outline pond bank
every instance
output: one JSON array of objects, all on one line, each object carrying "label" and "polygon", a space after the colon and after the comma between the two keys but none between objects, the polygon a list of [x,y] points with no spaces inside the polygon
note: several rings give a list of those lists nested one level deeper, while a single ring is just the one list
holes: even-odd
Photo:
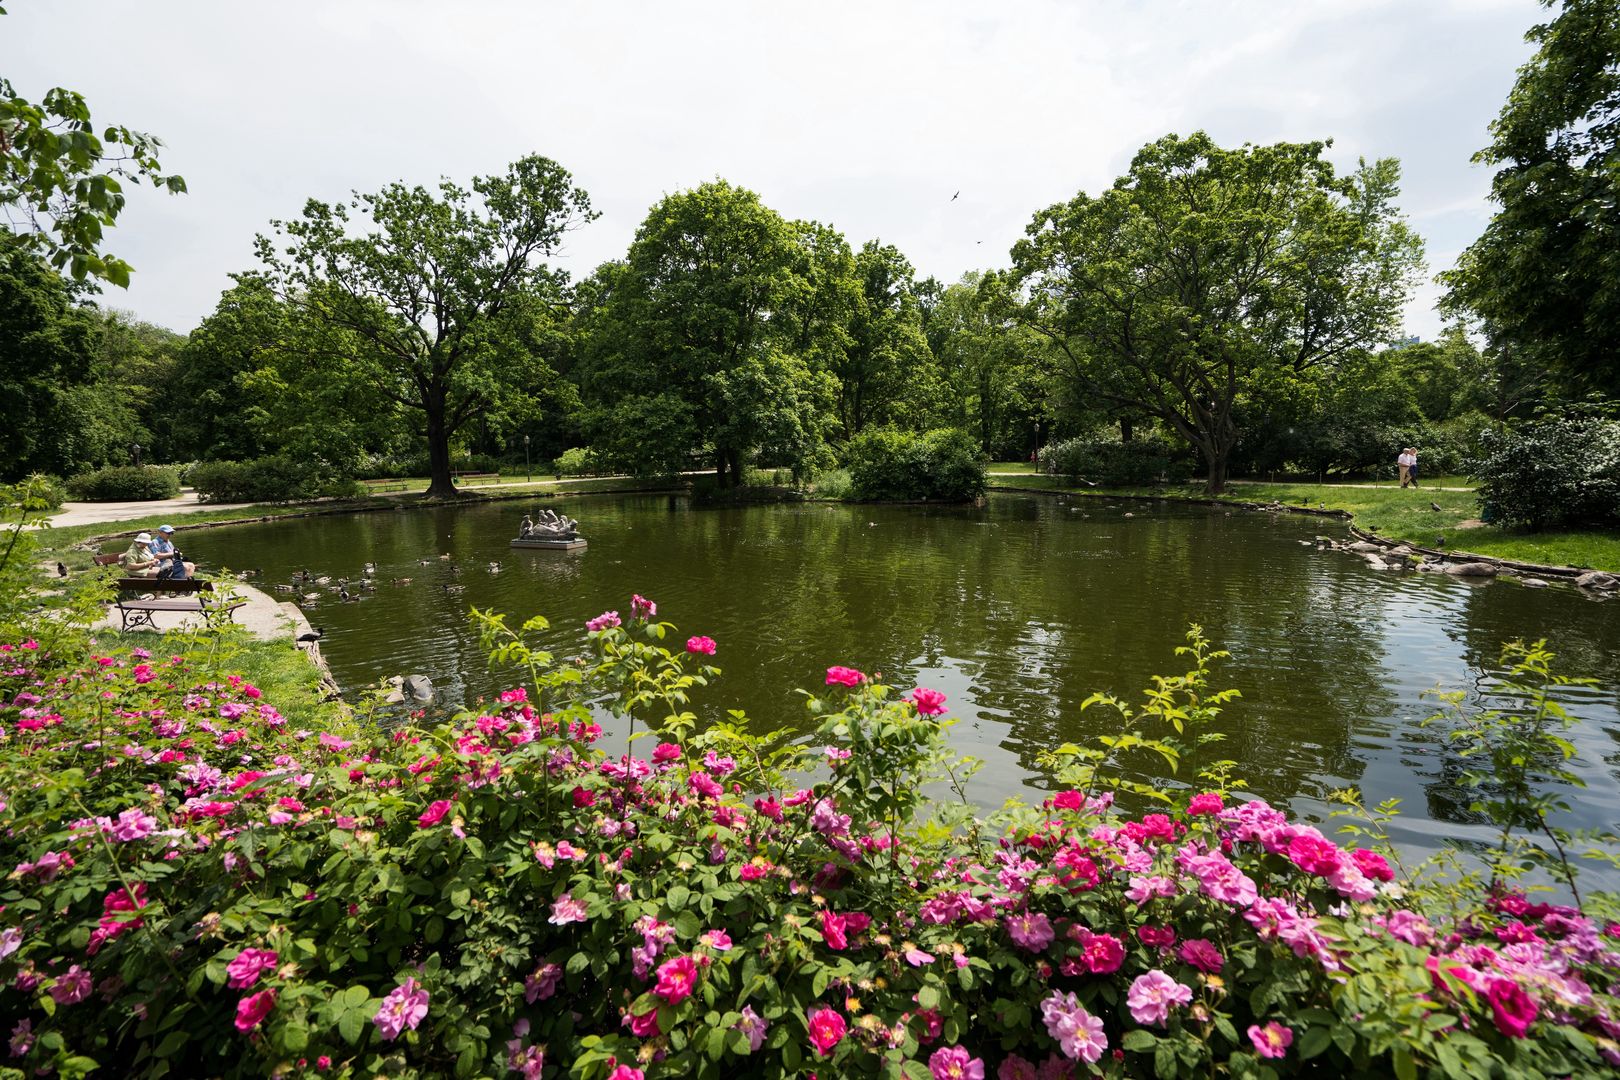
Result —
[{"label": "pond bank", "polygon": [[992,491],[1146,500],[1162,499],[1195,504],[1304,513],[1341,518],[1380,543],[1404,543],[1455,559],[1511,563],[1535,573],[1575,577],[1589,570],[1620,571],[1620,531],[1594,529],[1541,532],[1518,532],[1479,523],[1473,491],[1460,489],[1349,488],[1343,485],[1291,484],[1245,484],[1242,489],[1212,497],[1195,485],[1128,488],[1087,488],[1056,477],[1020,476],[1016,484],[991,483]]}]

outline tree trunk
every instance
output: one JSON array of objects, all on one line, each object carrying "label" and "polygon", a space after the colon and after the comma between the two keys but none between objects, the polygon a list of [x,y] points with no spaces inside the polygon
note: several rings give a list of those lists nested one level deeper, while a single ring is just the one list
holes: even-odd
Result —
[{"label": "tree trunk", "polygon": [[722,490],[727,487],[727,457],[724,449],[717,449],[715,473],[717,486]]},{"label": "tree trunk", "polygon": [[1131,443],[1134,434],[1133,424],[1130,418],[1121,416],[1119,420],[1120,435],[1121,443]]},{"label": "tree trunk", "polygon": [[457,494],[451,474],[450,455],[448,443],[449,437],[445,422],[445,404],[443,396],[429,398],[425,405],[430,474],[430,485],[426,493],[430,497],[453,497]]},{"label": "tree trunk", "polygon": [[1221,494],[1226,490],[1227,480],[1229,449],[1206,449],[1206,456],[1208,464],[1206,489],[1209,494]]}]

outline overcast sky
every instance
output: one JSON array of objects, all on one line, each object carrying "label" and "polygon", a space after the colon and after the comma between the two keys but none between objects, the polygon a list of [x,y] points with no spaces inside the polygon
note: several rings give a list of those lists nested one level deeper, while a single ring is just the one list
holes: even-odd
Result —
[{"label": "overcast sky", "polygon": [[[577,277],[623,253],[649,206],[661,196],[718,176],[752,189],[781,214],[834,224],[856,245],[874,237],[898,245],[920,271],[949,281],[974,268],[999,266],[1037,208],[1109,185],[1145,141],[1202,128],[1223,144],[1332,138],[1331,157],[1348,169],[1361,157],[1397,156],[1404,167],[1402,207],[1426,241],[1430,274],[1446,268],[1489,219],[1489,172],[1470,163],[1529,49],[1522,34],[1545,14],[1534,0],[1111,0],[750,3],[336,0],[248,4],[214,0],[8,0],[0,25],[0,69],[27,98],[60,84],[85,92],[98,124],[123,123],[165,140],[164,166],[186,177],[189,195],[137,194],[105,246],[137,268],[128,293],[109,287],[103,301],[184,333],[213,308],[230,272],[253,267],[252,239],[273,218],[295,216],[308,196],[335,199],[396,180],[469,179],[532,152],[552,157],[573,173],[603,217],[571,237],[562,263]],[[1408,331],[1430,339],[1440,328],[1432,284],[1421,289],[1408,311]]]}]

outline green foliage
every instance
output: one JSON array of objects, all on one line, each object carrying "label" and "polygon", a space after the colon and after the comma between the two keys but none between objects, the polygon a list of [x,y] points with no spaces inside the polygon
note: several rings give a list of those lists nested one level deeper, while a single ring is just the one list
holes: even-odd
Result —
[{"label": "green foliage", "polygon": [[853,498],[864,500],[924,500],[967,501],[981,496],[986,489],[984,464],[973,436],[959,430],[939,429],[919,434],[889,428],[868,430],[850,441],[844,449],[844,466],[848,469]]},{"label": "green foliage", "polygon": [[276,503],[330,496],[356,495],[360,487],[351,477],[335,475],[312,461],[280,456],[267,456],[244,462],[215,461],[198,463],[189,470],[188,479],[203,502],[253,502]]},{"label": "green foliage", "polygon": [[1491,522],[1540,528],[1573,523],[1620,524],[1620,420],[1568,415],[1538,419],[1501,432],[1486,432],[1483,436],[1486,454],[1477,469],[1482,517]]},{"label": "green foliage", "polygon": [[[568,278],[542,261],[556,253],[567,231],[594,218],[588,197],[565,169],[542,156],[528,156],[512,164],[503,175],[474,178],[470,190],[445,179],[433,190],[396,183],[372,194],[356,194],[348,205],[309,200],[300,220],[274,222],[279,240],[259,236],[256,248],[281,298],[297,305],[315,347],[287,354],[304,362],[288,385],[327,391],[319,416],[354,407],[351,395],[357,387],[422,416],[430,462],[431,495],[454,495],[450,463],[451,440],[473,421],[512,426],[529,418],[537,397],[530,391],[555,376],[545,356],[556,345]],[[351,209],[370,221],[373,230],[359,233],[351,224]]]},{"label": "green foliage", "polygon": [[67,489],[75,499],[90,501],[143,501],[175,498],[180,494],[180,483],[175,469],[158,466],[109,466],[90,473],[77,475],[67,481]]},{"label": "green foliage", "polygon": [[[588,320],[588,350],[582,382],[592,410],[593,446],[609,461],[640,475],[671,475],[708,460],[723,487],[737,486],[749,465],[785,465],[801,476],[825,461],[825,441],[837,381],[818,366],[838,331],[839,274],[820,270],[836,253],[842,237],[785,221],[751,192],[718,180],[667,197],[654,206],[637,232],[625,262],[600,268],[591,293],[602,298]],[[811,235],[821,247],[807,250],[800,233]]]},{"label": "green foliage", "polygon": [[105,126],[98,137],[87,103],[81,94],[61,87],[50,89],[37,104],[18,95],[9,81],[0,77],[0,211],[22,245],[77,281],[95,277],[126,288],[132,268],[125,261],[101,250],[104,229],[112,227],[126,204],[122,181],[143,179],[171,193],[184,193],[186,184],[180,176],[164,174],[157,156],[162,144],[157,138],[122,126]]},{"label": "green foliage", "polygon": [[[1094,1057],[1114,1076],[1605,1077],[1618,1057],[1602,920],[1503,890],[1389,866],[1377,847],[1345,848],[1262,803],[1230,801],[1230,763],[1210,759],[1208,724],[1233,694],[1210,686],[1215,653],[1195,628],[1184,650],[1192,670],[1153,681],[1140,708],[1096,697],[1087,706],[1118,708],[1122,733],[1053,755],[1070,788],[983,822],[959,795],[975,764],[947,753],[936,703],[838,667],[807,701],[827,763],[815,769],[785,734],[760,734],[739,712],[700,723],[687,693],[718,676],[701,637],[671,650],[674,629],[636,597],[629,620],[600,619],[581,648],[536,617],[515,628],[500,614],[474,612],[495,665],[527,685],[443,726],[381,729],[322,707],[286,648],[251,650],[234,631],[167,636],[163,655],[42,624],[40,639],[3,639],[0,863],[15,868],[0,885],[0,1006],[14,1022],[15,1067],[77,1076],[115,1064],[120,1075],[479,1076],[523,1070],[601,1080],[632,1061],[650,1077],[930,1076],[960,1050],[960,1072],[1055,1075],[1083,1068],[1059,1013],[1095,1023]],[[1160,792],[1164,813],[1127,818],[1101,789],[1124,754],[1151,753],[1204,790]],[[1532,925],[1561,965],[1522,970],[1489,944]],[[1156,974],[1187,995],[1155,1020],[1135,1000],[1137,983]],[[1392,806],[1368,811],[1347,791],[1349,829],[1380,847]],[[619,716],[632,741],[603,748],[593,708]],[[1263,1059],[1254,1030],[1286,1027],[1292,1045]],[[241,678],[235,668],[280,657],[273,681]],[[115,769],[83,745],[115,741],[124,755]],[[813,1017],[835,1018],[837,1037],[812,1045]],[[1207,945],[1202,971],[1175,947],[1192,938]],[[1171,890],[1127,896],[1152,874]],[[1520,737],[1477,722],[1489,741]]]},{"label": "green foliage", "polygon": [[1500,207],[1478,240],[1464,252],[1455,269],[1442,277],[1450,288],[1447,300],[1455,310],[1477,316],[1495,346],[1514,354],[1517,363],[1611,395],[1620,393],[1620,225],[1620,8],[1613,0],[1562,0],[1555,17],[1531,29],[1526,37],[1538,50],[1522,69],[1498,119],[1491,125],[1492,142],[1475,160],[1499,168],[1492,181],[1492,198]]},{"label": "green foliage", "polygon": [[554,460],[554,473],[558,476],[582,476],[599,471],[592,452],[588,448],[576,447],[564,451]]},{"label": "green foliage", "polygon": [[1136,486],[1185,481],[1189,470],[1183,450],[1156,434],[1138,432],[1130,442],[1121,442],[1116,432],[1110,430],[1050,443],[1039,450],[1038,464],[1041,472],[1086,481],[1093,485],[1116,486]]},{"label": "green foliage", "polygon": [[1322,156],[1325,143],[1281,144],[1226,150],[1199,132],[1187,138],[1168,136],[1144,147],[1112,188],[1095,197],[1084,194],[1038,213],[1013,251],[1017,280],[1029,295],[1018,316],[1054,345],[1063,375],[1079,398],[1096,398],[1156,419],[1197,448],[1207,465],[1209,491],[1222,491],[1239,432],[1234,411],[1242,388],[1321,364],[1393,337],[1420,261],[1421,243],[1394,208],[1400,170],[1391,158],[1367,165],[1343,179]]},{"label": "green foliage", "polygon": [[940,400],[935,409],[952,426],[976,433],[982,451],[991,457],[1025,460],[1032,448],[1035,429],[1048,389],[1048,346],[1038,333],[1007,318],[1012,305],[1005,276],[972,272],[944,290],[931,280],[924,296],[924,331],[936,361]]}]

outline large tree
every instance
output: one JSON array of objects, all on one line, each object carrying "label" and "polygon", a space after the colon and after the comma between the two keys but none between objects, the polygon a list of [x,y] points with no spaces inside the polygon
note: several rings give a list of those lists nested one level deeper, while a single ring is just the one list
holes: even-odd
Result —
[{"label": "large tree", "polygon": [[763,205],[754,193],[717,180],[664,198],[650,210],[623,263],[604,267],[593,292],[602,299],[591,321],[586,391],[594,407],[596,444],[620,463],[642,473],[679,471],[696,458],[711,461],[721,487],[734,486],[755,454],[802,470],[822,449],[833,387],[832,377],[814,370],[807,356],[826,331],[826,319],[806,317],[806,308],[821,297],[797,228]]},{"label": "large tree", "polygon": [[[534,320],[562,316],[567,277],[543,261],[558,250],[566,233],[594,218],[589,199],[560,165],[537,155],[513,163],[504,175],[474,178],[470,190],[446,180],[434,190],[395,183],[374,194],[355,194],[347,205],[309,200],[299,220],[273,222],[278,238],[258,237],[258,251],[282,297],[298,305],[308,319],[339,332],[326,340],[332,379],[359,379],[399,406],[421,413],[431,472],[430,496],[454,495],[450,463],[450,439],[474,418],[513,407],[511,399],[544,376],[545,360],[533,349]],[[369,231],[354,231],[350,211],[369,221]]]},{"label": "large tree", "polygon": [[831,370],[838,380],[838,414],[845,438],[852,437],[873,423],[903,422],[909,426],[922,419],[934,394],[933,360],[923,334],[913,266],[896,247],[869,240],[854,257],[854,270],[858,288],[849,323],[849,344]]},{"label": "large tree", "polygon": [[1549,370],[1578,386],[1620,396],[1620,3],[1615,0],[1565,0],[1557,16],[1527,34],[1539,51],[1522,69],[1502,113],[1491,127],[1492,141],[1475,159],[1499,169],[1492,181],[1492,197],[1500,208],[1481,236],[1444,278],[1449,286],[1448,305],[1478,317],[1493,344],[1511,351],[1520,365]]},{"label": "large tree", "polygon": [[1361,167],[1351,178],[1338,177],[1319,143],[1221,148],[1202,132],[1189,137],[1167,136],[1144,147],[1112,189],[1041,210],[1012,251],[1018,280],[1028,293],[1020,317],[1054,344],[1068,378],[1079,393],[1158,419],[1197,448],[1206,463],[1209,490],[1224,490],[1231,451],[1239,438],[1233,406],[1246,383],[1274,366],[1297,371],[1391,339],[1420,264],[1421,245],[1394,208],[1399,170],[1392,158]]}]

